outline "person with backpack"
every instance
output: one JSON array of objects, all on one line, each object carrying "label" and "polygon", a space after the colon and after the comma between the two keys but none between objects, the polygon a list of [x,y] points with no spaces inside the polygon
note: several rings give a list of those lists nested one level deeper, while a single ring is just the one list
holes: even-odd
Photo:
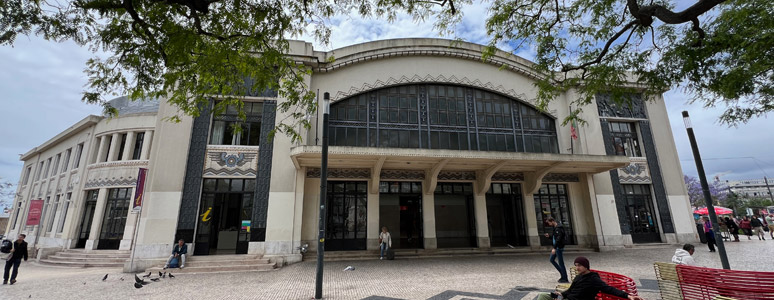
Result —
[{"label": "person with backpack", "polygon": [[[552,248],[551,252],[550,261],[560,274],[560,279],[557,281],[560,283],[569,283],[566,269],[563,258],[563,253],[565,245],[566,238],[566,234],[563,225],[559,223],[553,218],[548,217],[547,221],[548,225],[553,227],[552,236],[545,232],[545,237],[552,237]],[[558,265],[556,259],[558,259]]]},{"label": "person with backpack", "polygon": [[[185,257],[187,253],[187,246],[182,238],[178,242],[178,244],[173,247],[172,255],[168,259],[163,269],[168,269],[173,260],[177,259],[179,263],[179,267],[180,269],[184,268],[185,264]],[[174,268],[174,263],[173,266]]]},{"label": "person with backpack", "polygon": [[27,236],[24,234],[19,234],[17,240],[12,244],[12,248],[10,251],[12,254],[6,262],[4,272],[3,281],[3,285],[8,284],[9,274],[12,267],[13,271],[10,278],[10,284],[12,285],[16,283],[16,279],[18,274],[18,269],[21,263],[21,260],[28,261],[28,255],[27,244],[24,240]]}]

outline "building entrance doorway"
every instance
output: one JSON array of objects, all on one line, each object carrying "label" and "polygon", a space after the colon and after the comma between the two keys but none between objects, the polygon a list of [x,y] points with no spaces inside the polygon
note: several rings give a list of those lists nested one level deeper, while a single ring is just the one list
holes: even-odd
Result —
[{"label": "building entrance doorway", "polygon": [[622,186],[626,203],[626,212],[630,227],[630,232],[633,243],[659,243],[661,240],[654,212],[653,201],[650,191],[650,185],[624,184]]},{"label": "building entrance doorway", "polygon": [[123,237],[127,217],[128,213],[132,188],[118,188],[116,189],[109,189],[106,202],[97,249],[119,249],[120,243]]},{"label": "building entrance doorway", "polygon": [[335,182],[328,182],[327,193],[327,216],[325,250],[330,251],[357,250],[366,250],[367,220],[367,182],[349,182],[337,181]]},{"label": "building entrance doorway", "polygon": [[380,216],[379,223],[380,221],[379,231],[385,225],[388,229],[392,238],[392,247],[398,249],[420,249],[424,247],[424,238],[423,233],[421,183],[415,182],[380,182],[380,196],[379,201],[380,205],[379,212]]},{"label": "building entrance doorway", "polygon": [[246,254],[248,249],[250,234],[253,198],[255,187],[255,179],[205,179],[200,208],[194,251],[194,255],[241,254]]},{"label": "building entrance doorway", "polygon": [[477,242],[474,211],[473,204],[473,190],[472,183],[438,183],[434,194],[437,243],[438,248],[472,248],[477,247]]},{"label": "building entrance doorway", "polygon": [[487,216],[490,238],[491,247],[528,246],[524,219],[525,217],[522,198],[521,185],[517,183],[493,183],[486,195]]},{"label": "building entrance doorway", "polygon": [[87,193],[85,205],[84,210],[79,229],[78,238],[76,243],[75,248],[85,248],[86,243],[89,238],[91,228],[95,211],[98,193],[98,190],[89,190]]}]

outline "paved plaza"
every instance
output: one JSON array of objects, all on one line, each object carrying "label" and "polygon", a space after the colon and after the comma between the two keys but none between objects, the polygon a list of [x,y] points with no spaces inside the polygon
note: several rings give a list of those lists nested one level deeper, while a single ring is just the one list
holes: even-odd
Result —
[{"label": "paved plaza", "polygon": [[[453,257],[406,259],[391,261],[346,261],[325,263],[324,299],[534,299],[538,292],[553,289],[559,276],[548,261],[548,255],[529,254],[525,255],[503,255],[483,257]],[[307,261],[267,272],[205,274],[179,274],[173,279],[162,279],[138,289],[133,288],[133,274],[124,274],[118,269],[74,269],[43,266],[23,262],[17,284],[0,286],[0,299],[310,299],[314,296],[315,261]],[[674,252],[674,247],[649,247],[601,253],[570,253],[564,258],[569,268],[576,256],[583,255],[590,259],[592,268],[619,273],[632,277],[638,282],[641,295],[648,299],[659,299],[652,262],[657,261],[669,261]],[[732,268],[741,270],[774,271],[774,241],[747,240],[743,237],[742,243],[726,243]],[[720,262],[716,253],[709,253],[705,244],[698,244],[694,258],[702,266],[720,268]],[[348,266],[354,266],[354,271],[343,271]],[[105,282],[100,280],[107,272],[109,276]]]}]

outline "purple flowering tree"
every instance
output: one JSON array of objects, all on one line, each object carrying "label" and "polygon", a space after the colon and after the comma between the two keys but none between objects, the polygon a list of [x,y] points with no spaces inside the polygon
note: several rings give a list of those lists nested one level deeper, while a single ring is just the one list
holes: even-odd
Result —
[{"label": "purple flowering tree", "polygon": [[[692,206],[697,207],[705,205],[705,202],[701,185],[699,178],[687,175],[684,175],[684,180]],[[710,193],[714,204],[719,205],[724,204],[727,198],[728,194],[726,185],[717,177],[712,181],[708,182]]]}]

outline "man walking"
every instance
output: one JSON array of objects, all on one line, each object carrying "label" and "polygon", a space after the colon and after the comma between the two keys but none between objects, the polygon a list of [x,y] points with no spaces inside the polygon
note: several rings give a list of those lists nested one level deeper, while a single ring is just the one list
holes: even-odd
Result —
[{"label": "man walking", "polygon": [[732,242],[739,242],[739,239],[738,234],[739,228],[737,224],[733,220],[728,217],[725,217],[725,221],[726,226],[728,229],[730,234],[734,237],[734,241]]},{"label": "man walking", "polygon": [[[563,253],[565,245],[566,235],[563,225],[558,223],[554,218],[548,218],[547,221],[548,225],[553,227],[553,231],[551,237],[547,232],[544,236],[552,238],[552,248],[551,252],[550,261],[560,274],[560,279],[557,281],[560,283],[568,283],[567,273],[564,262],[563,257]],[[558,263],[557,265],[556,259],[558,259]]]},{"label": "man walking", "polygon": [[704,218],[703,216],[704,225],[703,223],[705,233],[707,240],[707,244],[710,251],[711,252],[715,252],[715,246],[716,242],[715,238],[715,234],[711,223],[709,217],[705,216]]},{"label": "man walking", "polygon": [[538,295],[537,300],[549,300],[562,296],[563,299],[574,300],[581,300],[594,299],[599,292],[625,299],[634,300],[641,300],[642,298],[638,296],[631,295],[608,285],[601,279],[598,273],[589,271],[590,264],[587,258],[583,257],[579,257],[574,260],[578,274],[574,279],[571,285],[566,291],[562,292],[542,293]]},{"label": "man walking", "polygon": [[755,234],[759,239],[760,240],[765,240],[765,234],[763,231],[763,225],[761,220],[760,220],[758,215],[754,215],[752,219],[750,221],[751,226],[753,229],[753,234]]},{"label": "man walking", "polygon": [[13,253],[9,260],[6,261],[4,272],[3,281],[4,285],[8,283],[10,269],[13,268],[13,271],[10,278],[10,284],[12,285],[16,282],[16,278],[18,274],[18,269],[21,263],[22,257],[26,262],[28,259],[28,255],[27,244],[24,240],[27,236],[24,234],[19,234],[17,240],[13,243],[13,247],[11,251]]},{"label": "man walking", "polygon": [[774,239],[774,214],[769,214],[765,219],[768,225],[769,230],[771,239]]}]

